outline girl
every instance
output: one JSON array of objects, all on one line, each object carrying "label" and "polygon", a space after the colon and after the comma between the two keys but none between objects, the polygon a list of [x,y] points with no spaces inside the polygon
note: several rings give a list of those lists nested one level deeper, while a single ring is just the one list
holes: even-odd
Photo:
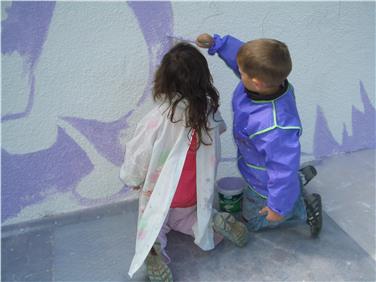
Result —
[{"label": "girl", "polygon": [[[220,142],[219,135],[227,129],[218,111],[219,99],[217,91],[212,84],[212,79],[205,57],[192,45],[180,42],[165,55],[154,77],[153,98],[159,104],[145,116],[137,126],[134,138],[126,144],[125,162],[121,169],[120,177],[130,187],[140,188],[139,209],[135,255],[130,266],[129,275],[132,277],[146,259],[148,277],[153,281],[172,281],[172,274],[162,257],[169,262],[165,249],[167,242],[166,234],[172,229],[193,236],[195,244],[204,250],[211,250],[215,246],[213,229],[239,246],[244,246],[247,240],[247,232],[245,226],[228,214],[218,213],[212,217],[212,207],[217,163],[220,156]],[[223,238],[219,235],[216,242]]]}]

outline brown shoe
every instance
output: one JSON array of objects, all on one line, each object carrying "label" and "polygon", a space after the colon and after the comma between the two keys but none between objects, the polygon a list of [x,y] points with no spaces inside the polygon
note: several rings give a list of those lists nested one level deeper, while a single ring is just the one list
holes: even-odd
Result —
[{"label": "brown shoe", "polygon": [[235,217],[229,213],[223,212],[218,212],[213,217],[213,227],[215,231],[219,233],[227,239],[234,243],[237,247],[243,247],[247,244],[248,240],[248,231],[245,225],[241,222],[235,219]]},{"label": "brown shoe", "polygon": [[155,243],[153,247],[149,253],[146,259],[146,262],[147,274],[151,282],[173,282],[173,279],[172,274],[169,268],[165,262],[164,261],[161,254],[161,247],[159,243]]}]

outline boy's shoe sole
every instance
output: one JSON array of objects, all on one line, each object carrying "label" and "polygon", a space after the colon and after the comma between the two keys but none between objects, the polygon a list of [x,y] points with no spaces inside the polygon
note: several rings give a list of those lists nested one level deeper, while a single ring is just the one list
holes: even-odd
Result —
[{"label": "boy's shoe sole", "polygon": [[173,279],[171,271],[167,265],[163,260],[162,255],[161,257],[160,245],[154,244],[154,248],[153,246],[154,252],[154,254],[151,250],[146,259],[146,265],[147,273],[148,277],[151,282],[173,282]]},{"label": "boy's shoe sole", "polygon": [[248,231],[245,225],[241,222],[235,219],[235,217],[229,213],[223,212],[218,212],[213,217],[213,227],[215,231],[219,233],[227,239],[234,243],[237,247],[243,247],[247,244],[248,240]]},{"label": "boy's shoe sole", "polygon": [[321,196],[318,194],[314,193],[304,197],[305,205],[306,203],[307,217],[307,223],[310,227],[311,236],[313,237],[317,237],[320,233],[322,228],[322,207]]},{"label": "boy's shoe sole", "polygon": [[299,172],[302,175],[304,179],[303,184],[304,186],[308,184],[317,174],[317,171],[314,166],[309,165],[300,169]]}]

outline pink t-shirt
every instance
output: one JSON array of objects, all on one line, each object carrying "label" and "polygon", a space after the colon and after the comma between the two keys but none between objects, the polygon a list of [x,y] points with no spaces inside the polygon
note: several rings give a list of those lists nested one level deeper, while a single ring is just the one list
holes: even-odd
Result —
[{"label": "pink t-shirt", "polygon": [[196,151],[197,141],[197,134],[194,132],[190,146],[187,153],[183,168],[174,197],[172,201],[171,208],[183,208],[190,207],[196,205],[197,200],[196,183],[196,155],[197,149]]}]

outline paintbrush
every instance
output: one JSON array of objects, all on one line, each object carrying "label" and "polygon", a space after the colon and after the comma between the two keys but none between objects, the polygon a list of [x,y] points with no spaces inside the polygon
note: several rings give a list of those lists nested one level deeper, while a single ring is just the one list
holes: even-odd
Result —
[{"label": "paintbrush", "polygon": [[184,38],[180,36],[167,35],[167,37],[178,41],[186,42],[191,43],[196,45],[196,42],[194,40],[186,38]]}]

